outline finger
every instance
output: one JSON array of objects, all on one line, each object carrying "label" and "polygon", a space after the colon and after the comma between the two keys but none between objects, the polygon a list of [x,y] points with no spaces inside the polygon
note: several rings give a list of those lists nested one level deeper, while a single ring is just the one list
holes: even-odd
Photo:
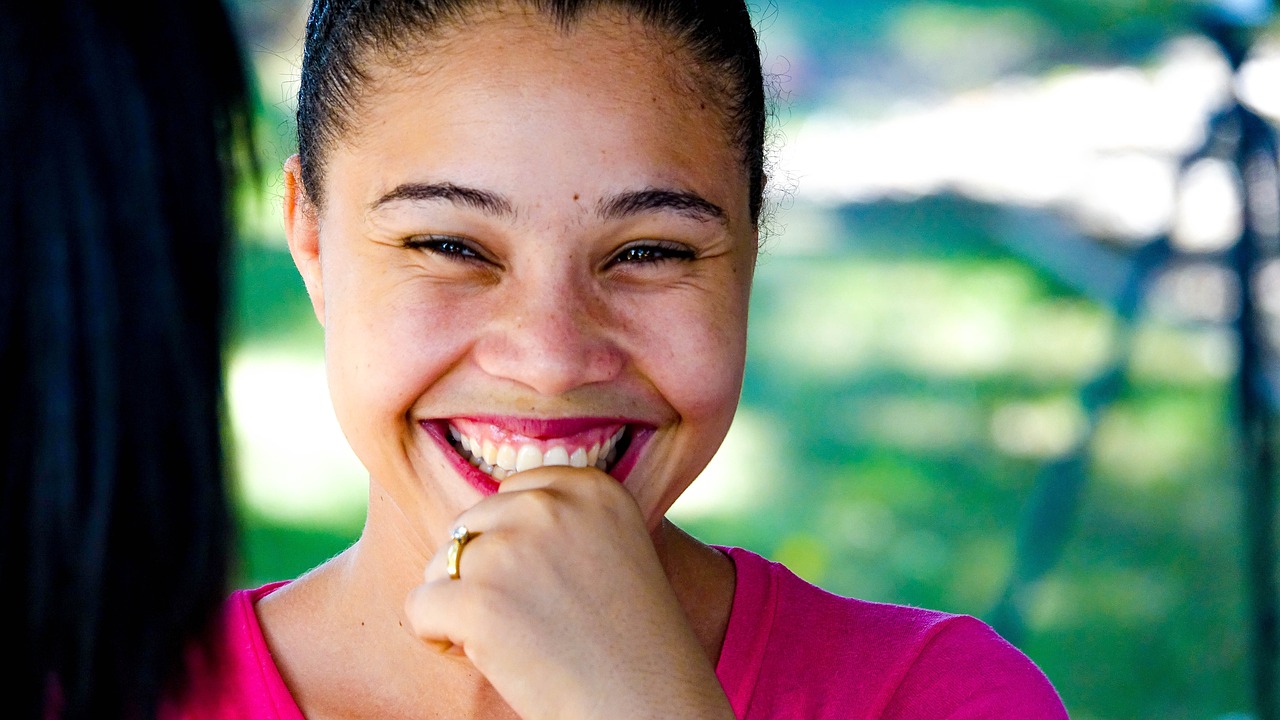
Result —
[{"label": "finger", "polygon": [[459,603],[460,588],[450,586],[448,578],[442,581],[428,582],[415,587],[406,597],[404,611],[409,623],[410,630],[427,645],[443,654],[459,656],[465,656],[465,642],[458,630],[466,626],[452,608]]},{"label": "finger", "polygon": [[[451,532],[451,538],[433,555],[424,569],[423,576],[424,582],[428,582],[456,580],[461,578],[462,557],[464,553],[470,554],[475,544],[480,541],[482,535],[488,534],[475,529],[475,520],[456,523],[454,532],[465,529],[465,537],[460,541],[454,539]],[[458,570],[457,577],[452,576],[449,571],[451,562]]]},{"label": "finger", "polygon": [[[458,516],[451,527],[450,535],[435,551],[424,570],[424,580],[431,581],[450,577],[448,571],[450,555],[456,552],[460,569],[461,555],[466,552],[485,535],[496,535],[500,537],[522,521],[521,511],[511,509],[513,505],[528,501],[527,493],[543,489],[536,482],[525,489],[487,497]],[[454,539],[454,534],[464,532],[465,536],[460,542]],[[540,483],[546,483],[545,477]]]},{"label": "finger", "polygon": [[[554,466],[524,471],[507,478],[500,487],[500,493],[483,499],[457,517],[451,533],[463,527],[469,535],[457,551],[459,579],[467,572],[463,566],[477,567],[485,564],[475,560],[477,550],[486,546],[505,547],[520,531],[526,531],[537,518],[554,522],[558,533],[563,534],[563,528],[556,520],[568,506],[575,505],[597,508],[610,503],[602,502],[605,496],[612,494],[626,499],[625,510],[638,511],[633,498],[611,477],[595,468],[577,468]],[[456,544],[452,537],[439,547],[424,569],[424,580],[430,582],[449,579],[449,558]]]},{"label": "finger", "polygon": [[618,480],[596,468],[577,468],[561,466],[552,466],[533,469],[510,476],[500,484],[498,494],[489,497],[469,510],[489,512],[492,501],[497,501],[505,496],[517,496],[541,491],[556,500],[568,500],[592,508],[620,505],[629,508],[639,509],[633,496]]},{"label": "finger", "polygon": [[[522,521],[519,511],[510,507],[525,498],[518,494],[509,494],[503,497],[493,496],[487,498],[458,516],[448,540],[440,546],[424,568],[424,582],[460,580],[470,567],[475,568],[477,552],[484,553],[489,545],[500,547]],[[454,552],[459,576],[455,578],[449,574],[449,559]],[[460,542],[453,540],[453,533],[465,530],[465,538]]]},{"label": "finger", "polygon": [[[616,479],[596,468],[578,468],[554,466],[533,469],[510,476],[500,485],[499,493],[472,507],[472,511],[490,513],[499,510],[500,506],[488,501],[498,501],[505,497],[533,500],[532,509],[536,510],[541,505],[544,509],[575,507],[595,512],[601,511],[620,522],[645,521],[635,497]],[[538,498],[552,501],[546,506],[537,502]]]},{"label": "finger", "polygon": [[618,482],[596,467],[578,468],[568,466],[543,466],[510,475],[499,484],[499,494],[545,488],[560,481],[573,480],[590,480]]}]

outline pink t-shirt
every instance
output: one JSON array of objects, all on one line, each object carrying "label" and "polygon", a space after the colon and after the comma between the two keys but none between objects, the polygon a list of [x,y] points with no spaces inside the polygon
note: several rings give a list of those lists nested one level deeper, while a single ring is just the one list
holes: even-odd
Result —
[{"label": "pink t-shirt", "polygon": [[737,578],[733,607],[717,673],[737,717],[743,720],[845,720],[878,718],[886,720],[976,720],[980,719],[1065,720],[1068,716],[1055,689],[1033,661],[976,618],[890,604],[874,603],[837,596],[804,581],[781,565],[739,548],[723,548],[735,561]]},{"label": "pink t-shirt", "polygon": [[[1065,720],[1068,715],[1050,682],[1026,656],[977,619],[902,606],[867,602],[837,596],[802,580],[781,565],[739,548],[722,548],[735,562],[737,581],[729,624],[716,672],[737,717],[742,720],[965,719]],[[226,720],[239,719],[305,720],[271,657],[253,608],[255,601],[282,585],[283,581],[233,593],[225,606],[220,685],[209,675],[198,677],[192,697],[166,712],[166,720]]]}]

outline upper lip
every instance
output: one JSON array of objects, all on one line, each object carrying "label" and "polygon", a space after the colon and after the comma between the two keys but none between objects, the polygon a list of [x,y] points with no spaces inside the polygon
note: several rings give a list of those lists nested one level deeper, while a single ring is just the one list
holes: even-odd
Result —
[{"label": "upper lip", "polygon": [[633,418],[600,416],[594,417],[571,417],[549,418],[491,415],[460,415],[447,418],[440,418],[438,422],[448,422],[454,419],[466,420],[474,423],[491,425],[509,434],[539,440],[569,437],[596,428],[615,425],[623,425],[634,428],[650,427],[650,424]]}]

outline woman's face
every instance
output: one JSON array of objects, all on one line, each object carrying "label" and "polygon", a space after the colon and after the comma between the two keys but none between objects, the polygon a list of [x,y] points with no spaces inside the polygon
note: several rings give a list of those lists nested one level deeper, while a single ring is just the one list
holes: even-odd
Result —
[{"label": "woman's face", "polygon": [[709,460],[725,435],[738,400],[744,363],[748,299],[756,253],[756,231],[749,214],[746,175],[717,105],[682,68],[675,46],[622,15],[594,13],[564,32],[536,14],[514,13],[485,15],[434,41],[423,54],[377,68],[359,99],[359,115],[326,158],[324,206],[318,216],[288,211],[290,242],[325,330],[330,388],[339,422],[374,483],[374,499],[390,500],[432,539],[443,539],[454,516],[497,488],[505,474],[543,464],[597,465],[622,482],[635,497],[652,528]]}]

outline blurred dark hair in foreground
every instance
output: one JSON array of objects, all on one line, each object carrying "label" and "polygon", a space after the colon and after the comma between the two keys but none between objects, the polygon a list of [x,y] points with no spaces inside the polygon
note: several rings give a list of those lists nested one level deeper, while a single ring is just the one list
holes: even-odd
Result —
[{"label": "blurred dark hair in foreground", "polygon": [[232,533],[224,467],[222,372],[226,267],[233,236],[231,201],[236,176],[250,167],[249,86],[228,14],[217,0],[118,4],[88,0],[49,0],[38,4],[0,3],[0,363],[10,374],[0,386],[0,488],[0,586],[10,630],[3,646],[5,700],[11,717],[151,717],[164,693],[175,691],[188,647],[194,647],[226,592]]}]

